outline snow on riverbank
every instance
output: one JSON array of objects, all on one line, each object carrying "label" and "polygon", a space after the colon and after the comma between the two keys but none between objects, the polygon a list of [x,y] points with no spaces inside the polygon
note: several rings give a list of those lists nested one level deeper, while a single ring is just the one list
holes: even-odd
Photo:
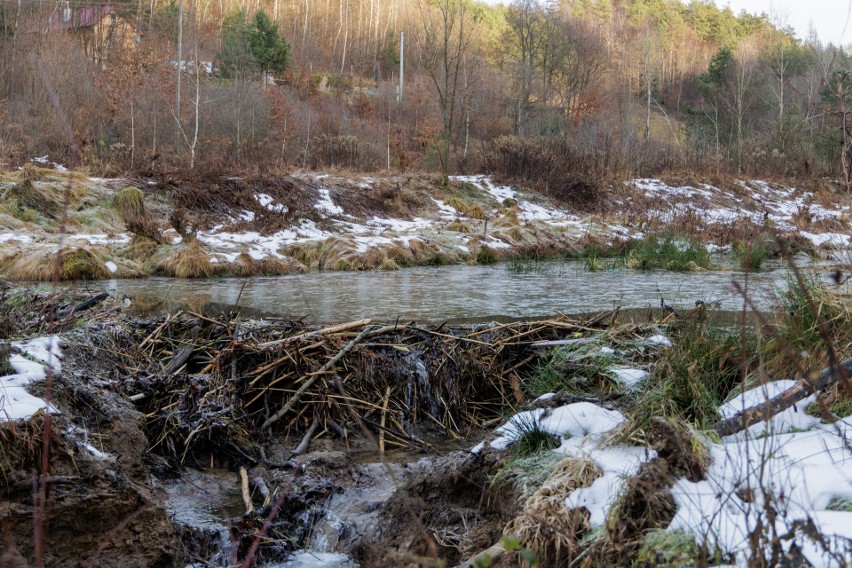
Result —
[{"label": "snow on riverbank", "polygon": [[55,410],[42,399],[28,393],[27,387],[33,383],[45,379],[48,367],[59,372],[61,355],[59,340],[56,336],[39,338],[24,342],[11,342],[12,349],[20,352],[11,354],[8,362],[16,373],[0,377],[0,422],[26,419],[42,409]]},{"label": "snow on riverbank", "polygon": [[[772,418],[717,443],[706,442],[711,459],[705,479],[696,482],[683,478],[676,481],[671,490],[677,509],[668,529],[683,531],[739,566],[751,556],[755,533],[763,534],[759,546],[767,550],[775,535],[797,535],[794,540],[812,566],[838,566],[839,559],[852,560],[852,512],[846,504],[852,502],[852,415],[833,424],[822,424],[820,419],[805,413],[816,397],[812,395]],[[626,418],[620,413],[584,401],[551,409],[538,408],[516,414],[496,430],[497,439],[479,444],[470,451],[476,453],[488,447],[502,451],[534,426],[561,439],[561,445],[554,451],[568,456],[592,459],[602,474],[589,486],[576,489],[565,498],[566,509],[587,509],[592,527],[603,526],[612,507],[631,476],[635,475],[644,462],[655,458],[655,451],[643,446],[609,445],[607,435],[622,424]],[[775,396],[795,385],[794,381],[784,380],[766,384],[741,394],[720,406],[720,414],[725,418]],[[538,403],[552,398],[554,394],[539,397]],[[813,539],[815,534],[821,535],[822,542]],[[781,541],[786,550],[791,541]],[[806,529],[812,522],[816,532]]]},{"label": "snow on riverbank", "polygon": [[[401,200],[388,210],[377,204],[391,202],[385,193],[378,193],[373,178],[346,178],[324,174],[302,174],[293,178],[305,184],[298,204],[284,205],[286,197],[260,185],[250,191],[258,210],[232,210],[211,227],[196,234],[213,262],[235,263],[242,252],[257,260],[286,257],[297,246],[317,246],[334,239],[350,261],[378,247],[408,247],[415,240],[430,251],[425,256],[452,251],[447,262],[471,261],[483,247],[499,251],[523,250],[527,247],[554,250],[577,248],[588,242],[610,243],[643,237],[652,225],[663,231],[687,219],[708,225],[729,225],[744,219],[778,233],[795,234],[821,248],[848,249],[852,244],[852,232],[849,225],[850,205],[839,202],[832,207],[829,197],[755,181],[742,182],[726,190],[707,184],[669,184],[657,179],[635,179],[605,197],[599,213],[592,215],[570,211],[542,196],[497,183],[483,175],[451,177],[450,187],[393,179],[400,192],[420,196],[418,207]],[[121,225],[106,229],[111,217],[106,215],[96,231],[62,236],[47,227],[34,227],[29,232],[11,224],[5,229],[0,225],[0,247],[7,254],[62,243],[98,247],[106,259],[125,255],[132,238]],[[131,181],[93,179],[88,180],[99,203],[108,203],[116,188]],[[171,245],[182,243],[173,230],[164,231]],[[706,243],[709,250],[727,250],[728,243]],[[363,268],[363,263],[349,262],[352,268]]]}]

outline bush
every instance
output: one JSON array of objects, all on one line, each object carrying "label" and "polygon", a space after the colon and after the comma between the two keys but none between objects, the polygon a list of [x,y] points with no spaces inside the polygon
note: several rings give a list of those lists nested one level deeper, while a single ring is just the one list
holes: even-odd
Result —
[{"label": "bush", "polygon": [[549,138],[522,138],[511,136],[503,136],[494,140],[486,150],[484,157],[486,169],[497,176],[505,179],[522,181],[546,193],[558,201],[583,209],[591,208],[600,202],[603,194],[606,172],[597,170],[594,165],[596,161],[592,160],[563,139]]}]

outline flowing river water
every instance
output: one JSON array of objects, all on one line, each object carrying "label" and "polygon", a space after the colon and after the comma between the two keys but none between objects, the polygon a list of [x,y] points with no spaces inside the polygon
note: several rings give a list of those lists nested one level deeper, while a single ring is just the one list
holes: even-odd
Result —
[{"label": "flowing river water", "polygon": [[743,299],[731,283],[747,284],[749,298],[758,309],[768,309],[777,302],[777,294],[786,289],[790,272],[784,265],[778,263],[761,272],[747,275],[737,271],[708,271],[683,273],[619,269],[597,272],[586,271],[581,261],[539,264],[529,273],[515,273],[502,264],[489,266],[471,265],[409,268],[396,271],[340,272],[321,272],[273,277],[198,279],[151,278],[138,280],[111,280],[103,283],[110,293],[129,296],[137,313],[150,314],[188,308],[196,310],[238,307],[246,315],[303,318],[311,322],[346,321],[368,317],[377,320],[459,321],[533,318],[554,315],[555,311],[574,314],[621,308],[659,307],[662,300],[678,309],[691,308],[698,300],[724,311],[734,311],[743,309]]}]

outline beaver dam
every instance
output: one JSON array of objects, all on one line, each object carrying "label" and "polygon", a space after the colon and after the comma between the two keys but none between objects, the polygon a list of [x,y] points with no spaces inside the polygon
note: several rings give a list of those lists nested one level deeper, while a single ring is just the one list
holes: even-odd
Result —
[{"label": "beaver dam", "polygon": [[493,566],[706,565],[728,563],[847,565],[852,559],[852,415],[852,318],[848,298],[822,284],[801,282],[787,293],[778,309],[748,316],[750,322],[729,328],[713,325],[707,307],[651,313],[643,323],[620,323],[614,311],[581,318],[560,316],[541,321],[455,325],[366,319],[319,326],[292,319],[247,319],[233,313],[178,312],[152,318],[129,317],[117,297],[4,291],[3,368],[0,380],[0,566]]}]

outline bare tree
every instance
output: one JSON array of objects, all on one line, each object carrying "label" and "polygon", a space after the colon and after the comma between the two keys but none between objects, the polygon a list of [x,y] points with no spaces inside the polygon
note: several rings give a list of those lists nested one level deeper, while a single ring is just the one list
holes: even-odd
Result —
[{"label": "bare tree", "polygon": [[468,7],[467,0],[436,0],[431,11],[424,1],[419,4],[421,27],[418,39],[422,60],[422,65],[428,74],[435,88],[442,116],[443,133],[440,159],[442,175],[447,178],[450,168],[450,158],[456,111],[460,96],[460,84],[465,57],[471,47],[473,19]]}]

